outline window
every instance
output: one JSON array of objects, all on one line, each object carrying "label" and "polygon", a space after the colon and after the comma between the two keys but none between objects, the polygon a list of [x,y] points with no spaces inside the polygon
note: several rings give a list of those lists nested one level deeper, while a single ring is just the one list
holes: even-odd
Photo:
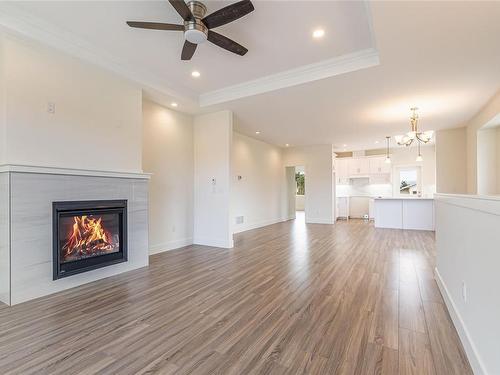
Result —
[{"label": "window", "polygon": [[407,168],[403,168],[399,169],[399,174],[398,187],[400,195],[417,195],[421,192],[420,185],[420,167],[409,167]]},{"label": "window", "polygon": [[305,195],[305,176],[304,172],[296,172],[295,176],[296,184],[296,195]]}]

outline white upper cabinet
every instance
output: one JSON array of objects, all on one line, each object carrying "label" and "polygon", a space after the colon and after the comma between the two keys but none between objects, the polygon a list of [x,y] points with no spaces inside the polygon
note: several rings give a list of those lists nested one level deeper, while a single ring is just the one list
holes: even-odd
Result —
[{"label": "white upper cabinet", "polygon": [[386,163],[385,162],[385,157],[374,157],[369,159],[370,161],[370,174],[390,174],[391,172],[391,165]]},{"label": "white upper cabinet", "polygon": [[369,175],[370,173],[370,168],[369,159],[367,158],[352,158],[354,159],[349,159],[349,175],[352,176],[365,175]]},{"label": "white upper cabinet", "polygon": [[349,159],[341,158],[337,158],[339,159],[335,159],[335,164],[336,178],[337,184],[348,184],[349,173],[348,166]]},{"label": "white upper cabinet", "polygon": [[376,156],[374,157],[365,157],[343,158],[335,159],[336,183],[340,185],[351,184],[350,178],[360,178],[369,177],[372,182],[370,183],[390,183],[391,168],[391,164],[385,163],[385,156]]}]

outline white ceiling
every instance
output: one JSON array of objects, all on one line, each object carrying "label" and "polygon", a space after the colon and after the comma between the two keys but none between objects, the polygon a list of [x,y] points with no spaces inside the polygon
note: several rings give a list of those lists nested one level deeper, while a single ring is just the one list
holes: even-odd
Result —
[{"label": "white ceiling", "polygon": [[[375,148],[384,143],[384,136],[408,131],[409,107],[419,106],[423,130],[456,127],[471,117],[500,87],[500,45],[497,40],[500,33],[500,2],[404,2],[254,1],[255,11],[241,19],[216,30],[248,47],[249,51],[245,57],[234,55],[208,43],[200,46],[191,62],[181,62],[182,33],[132,29],[125,25],[126,19],[178,23],[180,18],[166,1],[42,2],[0,3],[0,25],[38,39],[86,59],[113,69],[143,84],[150,96],[166,104],[175,99],[179,104],[178,110],[190,112],[206,112],[221,108],[234,110],[237,128],[241,132],[281,146],[287,143],[293,145],[333,143],[339,149]],[[377,52],[380,63],[359,64],[344,70],[340,69],[337,59],[369,50]],[[289,69],[311,75],[310,83],[263,86],[261,78],[278,80]],[[226,87],[238,85],[237,99],[202,108],[198,106],[198,99],[216,92],[231,93]],[[325,28],[326,34],[322,40],[312,40],[311,33],[317,27]],[[210,12],[229,4],[210,0],[207,4]],[[261,94],[251,95],[253,90],[241,90],[241,86],[259,87]],[[320,64],[322,71],[314,78],[310,67]],[[191,78],[190,72],[196,68],[203,75],[198,79]],[[223,95],[224,100],[230,100],[232,95]]]}]

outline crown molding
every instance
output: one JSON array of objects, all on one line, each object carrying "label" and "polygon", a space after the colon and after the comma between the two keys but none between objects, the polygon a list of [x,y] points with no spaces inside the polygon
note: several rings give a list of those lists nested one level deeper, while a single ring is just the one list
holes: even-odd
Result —
[{"label": "crown molding", "polygon": [[[158,79],[154,77],[149,73],[140,69],[131,69],[118,61],[106,51],[99,50],[84,40],[71,33],[30,14],[14,2],[0,2],[0,31],[4,31],[7,35],[22,36],[37,41],[75,57],[106,69],[138,85],[146,93],[146,97],[166,106],[173,100],[180,103],[186,113],[200,113],[200,108],[298,85],[376,66],[380,64],[378,50],[374,47],[341,56],[270,75],[235,85],[197,95],[184,87],[176,87],[172,88],[158,83]],[[371,11],[368,1],[364,0],[370,27],[370,32],[372,36],[372,45],[376,45],[371,20]]]},{"label": "crown molding", "polygon": [[355,71],[379,65],[379,55],[376,49],[370,48],[353,53],[344,55],[334,58],[303,66],[243,83],[206,93],[200,95],[200,106],[204,107],[234,100],[298,85]]},{"label": "crown molding", "polygon": [[13,173],[23,173],[42,174],[65,175],[79,176],[96,177],[125,178],[132,179],[150,179],[152,175],[151,173],[120,171],[91,170],[85,169],[66,168],[30,165],[29,165],[4,164],[0,166],[0,173],[4,173],[8,172]]},{"label": "crown molding", "polygon": [[86,41],[67,31],[50,24],[43,20],[28,13],[13,2],[0,2],[0,30],[6,34],[15,37],[25,37],[64,52],[69,55],[106,69],[138,85],[144,90],[162,94],[167,97],[167,101],[173,99],[185,103],[192,110],[196,110],[198,106],[196,94],[185,88],[178,87],[173,88],[158,84],[158,79],[147,72],[139,69],[130,69],[118,61],[106,51],[97,49]]}]

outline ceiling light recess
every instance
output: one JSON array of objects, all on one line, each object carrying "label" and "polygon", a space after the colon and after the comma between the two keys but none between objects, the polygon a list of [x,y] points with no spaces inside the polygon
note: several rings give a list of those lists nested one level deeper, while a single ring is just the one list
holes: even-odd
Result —
[{"label": "ceiling light recess", "polygon": [[316,29],[315,31],[314,29],[312,36],[313,34],[313,38],[317,39],[321,38],[325,35],[325,31],[322,29]]},{"label": "ceiling light recess", "polygon": [[196,71],[192,71],[191,75],[193,76],[191,77],[197,78],[201,76],[200,72],[195,70]]}]

